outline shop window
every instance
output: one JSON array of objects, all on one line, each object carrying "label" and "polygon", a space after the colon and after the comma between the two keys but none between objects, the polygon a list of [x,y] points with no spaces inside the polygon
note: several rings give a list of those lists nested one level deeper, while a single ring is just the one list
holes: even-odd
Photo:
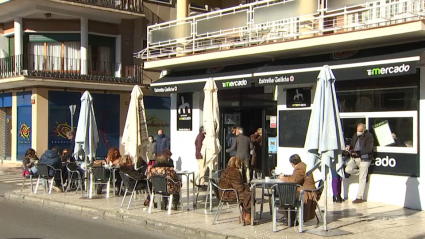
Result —
[{"label": "shop window", "polygon": [[337,91],[338,100],[339,102],[340,112],[364,112],[403,111],[418,110],[418,88],[413,86],[408,87],[404,87],[385,89],[354,90],[341,91]]},{"label": "shop window", "polygon": [[341,120],[342,124],[343,132],[345,140],[345,144],[348,145],[351,143],[351,140],[354,135],[357,131],[357,124],[361,123],[366,124],[366,118],[342,118]]},{"label": "shop window", "polygon": [[[413,144],[414,138],[414,121],[413,117],[396,117],[392,118],[369,118],[369,128],[375,139],[374,142],[375,146],[394,147],[407,147],[412,148],[417,146]],[[389,137],[391,132],[392,138]],[[378,129],[382,127],[382,130]]]}]

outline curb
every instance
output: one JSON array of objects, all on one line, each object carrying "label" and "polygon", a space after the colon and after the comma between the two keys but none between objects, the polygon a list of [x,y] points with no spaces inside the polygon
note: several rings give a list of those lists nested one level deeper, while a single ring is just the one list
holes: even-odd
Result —
[{"label": "curb", "polygon": [[40,198],[35,196],[25,195],[13,192],[6,192],[4,196],[8,200],[48,207],[85,215],[96,216],[105,220],[109,220],[122,222],[128,224],[139,226],[148,230],[180,235],[186,238],[219,239],[242,239],[242,238],[231,236],[221,234],[183,226],[154,220],[138,216],[125,214],[118,212],[103,210],[95,208],[83,206]]}]

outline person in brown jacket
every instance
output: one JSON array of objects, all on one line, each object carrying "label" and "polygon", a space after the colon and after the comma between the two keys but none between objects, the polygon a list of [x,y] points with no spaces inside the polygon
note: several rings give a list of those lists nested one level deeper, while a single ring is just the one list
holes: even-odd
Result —
[{"label": "person in brown jacket", "polygon": [[261,172],[262,166],[262,128],[258,128],[256,132],[250,136],[251,142],[253,143],[253,147],[252,154],[251,163],[250,178],[253,178],[254,171],[257,172]]},{"label": "person in brown jacket", "polygon": [[[219,187],[223,189],[235,189],[238,193],[239,200],[243,208],[243,219],[246,225],[251,223],[251,194],[249,186],[243,182],[242,177],[240,170],[242,163],[240,158],[236,156],[230,158],[227,167],[221,174],[219,182]],[[223,195],[223,199],[228,200],[236,200],[236,195],[233,191],[231,192],[225,192]],[[221,195],[218,196],[221,197]]]},{"label": "person in brown jacket", "polygon": [[201,178],[204,177],[205,173],[204,161],[203,157],[201,153],[202,145],[205,138],[205,132],[204,127],[200,127],[199,132],[199,133],[196,138],[195,143],[196,150],[195,155],[198,162],[198,171],[196,177],[196,182],[200,184],[201,184],[205,183],[201,180],[202,181],[197,181]]},{"label": "person in brown jacket", "polygon": [[[303,186],[302,188],[298,188],[299,193],[303,189],[316,189],[315,182],[312,174],[306,175],[306,169],[307,165],[301,161],[299,154],[295,154],[290,157],[289,161],[294,168],[293,175],[280,175],[280,179],[285,182],[291,183],[295,183]],[[303,212],[304,222],[306,222],[315,218],[316,201],[315,203],[314,198],[318,196],[313,192],[305,192],[304,195],[304,214]],[[291,215],[291,220],[295,220],[295,213]],[[293,221],[290,223],[293,224]]]}]

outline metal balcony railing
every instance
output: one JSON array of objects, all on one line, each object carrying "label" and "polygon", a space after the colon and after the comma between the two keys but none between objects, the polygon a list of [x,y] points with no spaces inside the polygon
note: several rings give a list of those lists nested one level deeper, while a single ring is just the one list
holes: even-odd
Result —
[{"label": "metal balcony railing", "polygon": [[74,80],[93,81],[117,83],[132,84],[150,84],[153,80],[146,75],[144,70],[141,65],[123,65],[109,62],[95,61],[84,61],[77,59],[58,57],[34,55],[18,55],[4,58],[0,58],[0,78],[8,78],[25,75],[28,76],[57,78],[67,80]]},{"label": "metal balcony railing", "polygon": [[171,21],[149,26],[147,31],[147,48],[135,54],[139,58],[146,60],[173,57],[187,53],[191,54],[212,51],[256,45],[272,42],[279,42],[336,33],[354,31],[403,23],[420,20],[425,16],[425,0],[384,0],[371,2],[350,6],[341,6],[339,1],[333,1],[327,0],[327,8],[322,7],[318,0],[302,0],[303,6],[299,5],[301,1],[287,0],[271,0],[252,3],[186,18],[182,20]]},{"label": "metal balcony railing", "polygon": [[143,0],[64,0],[62,1],[80,3],[96,6],[104,7],[119,10],[130,11],[134,12],[143,13]]}]

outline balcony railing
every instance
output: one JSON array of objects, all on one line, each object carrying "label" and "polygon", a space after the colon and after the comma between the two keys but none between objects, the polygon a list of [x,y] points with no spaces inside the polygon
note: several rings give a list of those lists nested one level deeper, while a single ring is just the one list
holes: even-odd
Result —
[{"label": "balcony railing", "polygon": [[95,6],[97,6],[114,9],[119,10],[131,11],[134,12],[143,13],[143,0],[63,0],[63,1],[79,3],[87,4]]},{"label": "balcony railing", "polygon": [[150,84],[153,80],[146,76],[143,68],[139,65],[135,65],[123,66],[120,64],[108,62],[94,61],[84,61],[77,59],[58,57],[34,55],[18,55],[4,58],[0,58],[0,78],[7,78],[25,75],[29,76],[58,78],[66,80],[73,80],[94,81],[129,84]]},{"label": "balcony railing", "polygon": [[[190,54],[263,44],[273,42],[280,42],[329,34],[367,29],[386,26],[419,20],[425,17],[425,0],[392,0],[369,2],[353,6],[340,6],[340,2],[327,0],[327,8],[322,8],[317,0],[296,1],[292,0],[272,0],[252,3],[186,18],[182,20],[172,21],[148,26],[148,38],[147,48],[137,53],[136,57],[146,60],[151,60],[162,58],[174,57],[185,54]],[[303,2],[303,7],[298,3]]]}]

